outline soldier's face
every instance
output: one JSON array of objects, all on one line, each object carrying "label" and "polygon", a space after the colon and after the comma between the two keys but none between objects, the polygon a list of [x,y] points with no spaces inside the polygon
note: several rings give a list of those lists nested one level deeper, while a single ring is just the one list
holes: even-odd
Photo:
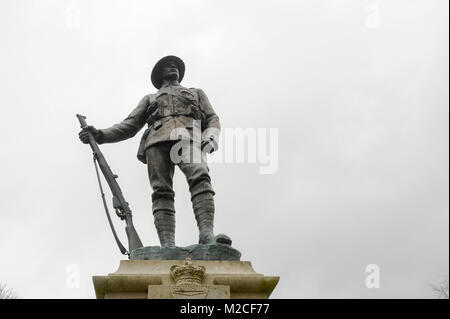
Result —
[{"label": "soldier's face", "polygon": [[170,61],[164,66],[163,71],[163,77],[164,79],[173,80],[178,80],[179,78],[179,70],[178,70],[176,65],[174,62]]}]

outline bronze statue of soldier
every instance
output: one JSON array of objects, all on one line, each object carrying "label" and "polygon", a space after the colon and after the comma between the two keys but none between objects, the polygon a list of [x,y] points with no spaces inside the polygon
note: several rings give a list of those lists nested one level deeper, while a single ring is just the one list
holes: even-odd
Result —
[{"label": "bronze statue of soldier", "polygon": [[[199,230],[199,244],[212,244],[215,240],[213,231],[214,221],[214,195],[205,154],[217,150],[220,130],[220,122],[206,95],[201,89],[187,88],[180,85],[185,73],[185,66],[183,61],[175,56],[166,56],[157,62],[152,71],[151,80],[154,86],[158,89],[157,93],[144,96],[134,110],[123,121],[108,128],[100,129],[90,126],[83,129],[79,134],[80,140],[84,143],[88,143],[88,130],[99,144],[118,142],[132,137],[148,123],[148,127],[141,139],[138,154],[138,159],[147,165],[150,184],[153,190],[152,198],[154,221],[160,242],[162,247],[175,247],[175,217],[173,179],[175,166],[179,167],[186,177],[191,195],[192,206]],[[190,151],[186,159],[179,162],[173,162],[173,148],[181,142],[188,143]],[[201,133],[200,138],[196,139],[195,132],[197,128]],[[188,133],[183,135],[176,134],[180,129]],[[191,155],[197,152],[203,155],[195,158]]]}]

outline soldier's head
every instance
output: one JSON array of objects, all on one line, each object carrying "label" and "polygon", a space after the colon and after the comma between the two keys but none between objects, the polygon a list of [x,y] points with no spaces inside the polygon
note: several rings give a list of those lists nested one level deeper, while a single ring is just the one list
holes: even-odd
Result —
[{"label": "soldier's head", "polygon": [[155,65],[152,71],[151,78],[153,85],[158,89],[160,89],[164,81],[176,81],[181,82],[184,76],[185,66],[183,61],[179,58],[175,56],[166,56],[159,60]]},{"label": "soldier's head", "polygon": [[176,63],[172,60],[167,60],[162,69],[162,76],[163,80],[171,80],[169,81],[179,80],[179,71]]}]

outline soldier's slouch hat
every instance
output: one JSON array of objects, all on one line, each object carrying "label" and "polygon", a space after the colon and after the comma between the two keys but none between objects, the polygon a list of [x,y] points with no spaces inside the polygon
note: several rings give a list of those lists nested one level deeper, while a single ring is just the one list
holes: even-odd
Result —
[{"label": "soldier's slouch hat", "polygon": [[178,57],[176,56],[170,55],[162,58],[157,62],[153,68],[151,75],[151,80],[153,85],[158,89],[160,89],[162,85],[163,80],[162,76],[162,72],[164,67],[169,61],[173,61],[177,66],[177,68],[179,72],[179,80],[177,81],[181,82],[184,76],[185,70],[185,65],[183,61]]}]

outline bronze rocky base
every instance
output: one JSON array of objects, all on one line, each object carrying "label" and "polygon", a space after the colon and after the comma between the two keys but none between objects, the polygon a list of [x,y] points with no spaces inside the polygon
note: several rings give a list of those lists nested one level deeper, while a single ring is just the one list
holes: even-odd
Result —
[{"label": "bronze rocky base", "polygon": [[241,253],[237,250],[231,247],[231,239],[225,235],[219,235],[215,237],[215,242],[211,244],[197,244],[184,247],[171,247],[149,246],[136,249],[131,252],[129,260],[184,260],[189,257],[192,260],[211,260],[234,261],[240,261]]}]

